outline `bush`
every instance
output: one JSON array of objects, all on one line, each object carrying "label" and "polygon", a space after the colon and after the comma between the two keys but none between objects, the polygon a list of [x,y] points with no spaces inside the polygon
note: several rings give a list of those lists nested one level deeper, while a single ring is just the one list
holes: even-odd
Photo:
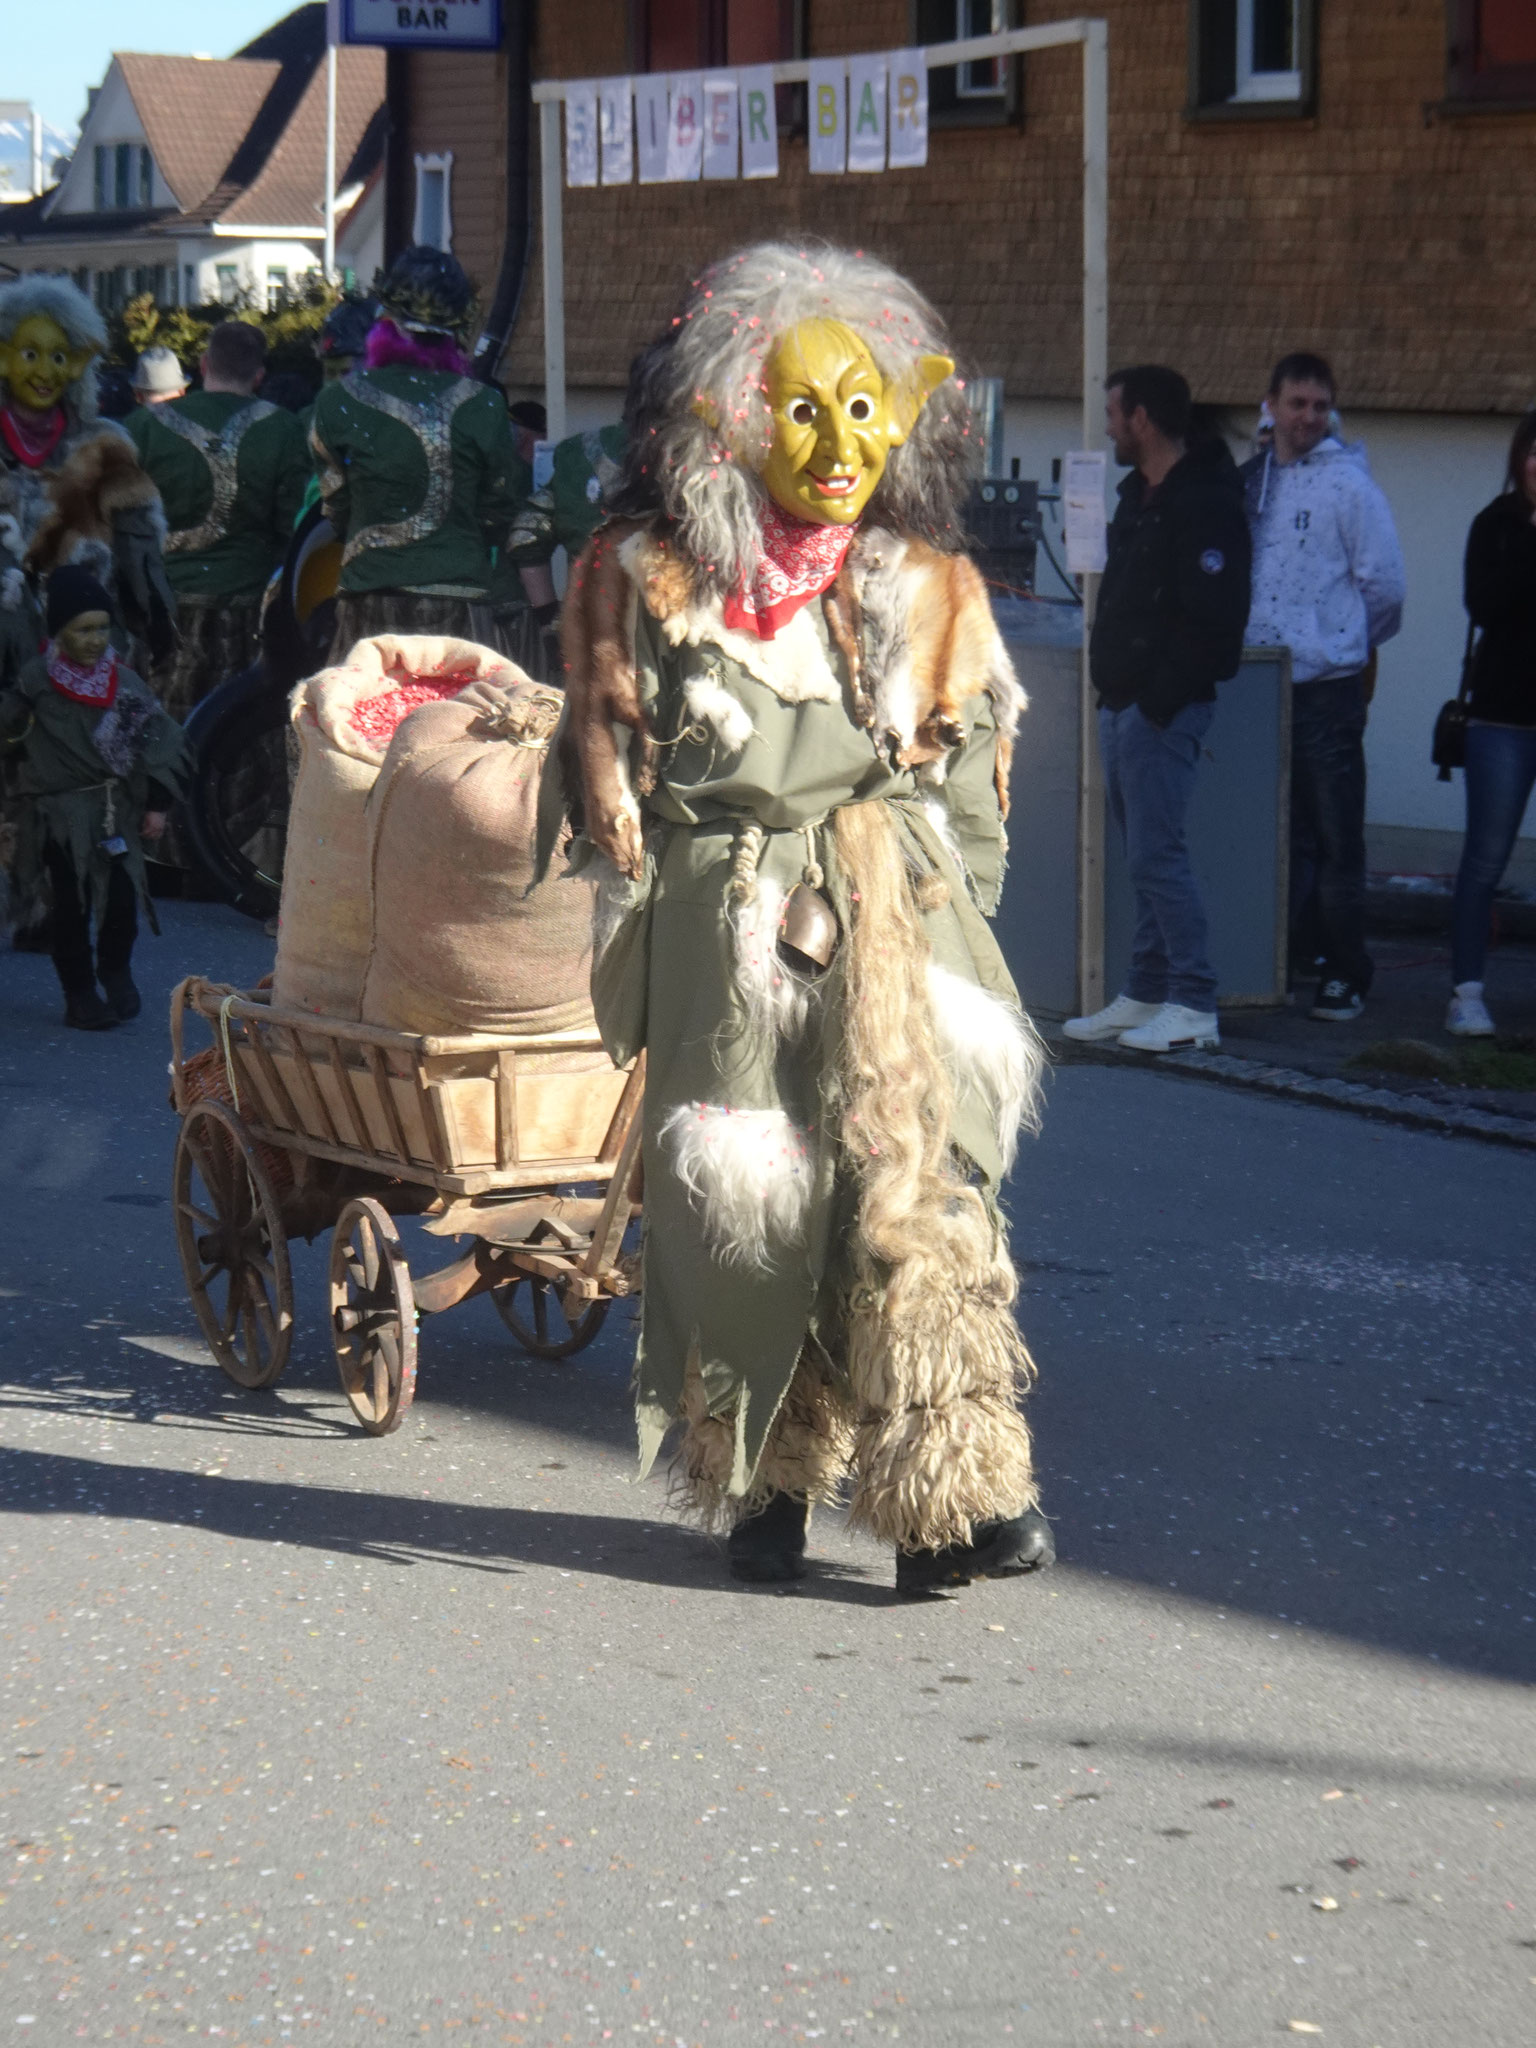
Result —
[{"label": "bush", "polygon": [[150,293],[135,297],[109,319],[109,344],[105,360],[131,370],[145,348],[161,345],[173,349],[189,379],[195,380],[198,364],[213,326],[233,316],[260,328],[268,343],[268,371],[296,373],[317,390],[322,379],[314,342],[324,321],[342,293],[315,276],[286,289],[271,311],[257,311],[249,302],[159,309]]}]

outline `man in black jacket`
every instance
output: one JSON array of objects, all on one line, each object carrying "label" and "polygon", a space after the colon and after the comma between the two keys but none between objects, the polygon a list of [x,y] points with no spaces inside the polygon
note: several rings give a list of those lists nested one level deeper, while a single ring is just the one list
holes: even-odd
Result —
[{"label": "man in black jacket", "polygon": [[1217,1046],[1216,983],[1208,962],[1205,913],[1186,849],[1185,821],[1201,745],[1212,719],[1217,685],[1238,670],[1250,600],[1250,538],[1238,472],[1219,438],[1191,436],[1191,390],[1177,371],[1153,364],[1117,372],[1107,380],[1106,422],[1117,460],[1133,469],[1120,488],[1090,646],[1090,667],[1099,702],[1099,733],[1109,807],[1125,843],[1137,910],[1127,987],[1104,1010],[1065,1022],[1066,1036],[1152,1052]]}]

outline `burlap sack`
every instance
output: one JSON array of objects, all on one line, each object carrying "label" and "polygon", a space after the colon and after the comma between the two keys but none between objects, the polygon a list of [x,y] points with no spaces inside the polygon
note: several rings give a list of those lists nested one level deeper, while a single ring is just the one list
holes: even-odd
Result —
[{"label": "burlap sack", "polygon": [[291,728],[296,743],[297,773],[291,796],[273,990],[273,1002],[340,1019],[358,1019],[371,935],[365,803],[398,725],[416,707],[452,696],[475,680],[509,686],[525,680],[523,672],[488,648],[464,641],[424,636],[384,636],[356,643],[345,665],[327,669],[296,687],[290,701]]},{"label": "burlap sack", "polygon": [[[550,878],[533,890],[538,782],[562,701],[557,691],[527,683],[488,711],[483,689],[470,701],[430,704],[414,712],[398,730],[367,804],[372,852],[373,941],[362,1007],[364,1021],[422,1033],[527,1034],[594,1026],[589,987],[593,886],[585,879],[560,875],[558,859]],[[570,1070],[608,1067],[605,1054],[558,1055]]]}]

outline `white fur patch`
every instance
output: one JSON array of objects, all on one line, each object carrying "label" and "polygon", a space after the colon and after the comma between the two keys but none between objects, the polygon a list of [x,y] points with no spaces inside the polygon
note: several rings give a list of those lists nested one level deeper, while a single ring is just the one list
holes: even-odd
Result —
[{"label": "white fur patch", "polygon": [[825,644],[812,623],[810,605],[805,606],[769,641],[724,625],[720,603],[694,604],[665,622],[662,629],[672,643],[713,646],[787,703],[841,701],[842,687],[829,661]]},{"label": "white fur patch", "polygon": [[616,720],[610,722],[615,748],[615,769],[621,787],[620,814],[632,820],[638,833],[641,827],[641,816],[638,802],[634,794],[630,766],[630,749],[635,736],[630,726]]},{"label": "white fur patch", "polygon": [[678,1176],[700,1213],[711,1252],[723,1264],[771,1267],[775,1252],[801,1244],[814,1180],[811,1137],[780,1110],[735,1111],[726,1106],[694,1102],[679,1106],[666,1117],[659,1134]]},{"label": "white fur patch", "polygon": [[21,606],[26,587],[24,574],[18,567],[8,567],[0,575],[0,608],[13,611]]},{"label": "white fur patch", "polygon": [[752,1026],[761,1035],[781,1034],[788,1041],[798,1040],[804,1032],[814,985],[793,972],[777,951],[778,930],[785,899],[782,888],[759,875],[753,900],[735,905],[731,914],[735,945],[735,977],[737,990]]},{"label": "white fur patch", "polygon": [[1019,1130],[1038,1130],[1040,1085],[1045,1063],[1042,1045],[1028,1018],[997,995],[932,962],[927,973],[936,1033],[955,1081],[977,1087],[994,1117],[1005,1171],[1016,1158]]},{"label": "white fur patch", "polygon": [[727,752],[733,754],[740,753],[756,730],[745,708],[725,687],[717,675],[707,671],[689,677],[684,688],[685,701],[691,718],[706,727]]}]

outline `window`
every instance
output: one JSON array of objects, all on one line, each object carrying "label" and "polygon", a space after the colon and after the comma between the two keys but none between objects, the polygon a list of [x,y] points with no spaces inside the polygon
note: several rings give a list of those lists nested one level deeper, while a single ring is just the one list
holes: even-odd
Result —
[{"label": "window", "polygon": [[1448,53],[1448,93],[1453,103],[1536,105],[1536,10],[1528,0],[1454,0],[1450,12],[1450,41]]},{"label": "window", "polygon": [[451,151],[441,154],[415,155],[416,199],[413,240],[417,244],[452,252],[451,185],[453,155]]},{"label": "window", "polygon": [[1191,113],[1245,117],[1290,116],[1313,111],[1312,55],[1315,0],[1193,0],[1190,19]]},{"label": "window", "polygon": [[110,151],[105,145],[96,145],[94,149],[94,190],[93,203],[96,211],[106,211],[110,204]]},{"label": "window", "polygon": [[147,208],[153,204],[153,160],[148,147],[140,147],[138,151],[138,186],[137,203],[140,207]]},{"label": "window", "polygon": [[746,65],[789,60],[799,52],[802,39],[803,0],[630,0],[631,43],[636,69],[646,71],[689,71],[721,65]]},{"label": "window", "polygon": [[[1016,116],[1020,98],[1020,60],[992,59],[929,71],[930,121],[935,125],[963,126],[1000,124]],[[993,34],[1017,25],[1018,9],[1013,0],[913,0],[911,31],[914,43],[928,45]]]},{"label": "window", "polygon": [[182,302],[184,306],[191,307],[197,303],[197,279],[196,266],[190,263],[183,266],[183,277]]},{"label": "window", "polygon": [[238,264],[226,263],[215,265],[216,288],[218,302],[225,305],[239,304],[241,294],[239,270]]},{"label": "window", "polygon": [[274,266],[269,265],[266,272],[266,303],[268,312],[274,312],[280,309],[287,295],[289,283],[289,274],[286,267]]},{"label": "window", "polygon": [[114,166],[112,203],[115,208],[126,209],[132,204],[131,187],[132,160],[134,153],[132,144],[120,143],[113,148]]}]

